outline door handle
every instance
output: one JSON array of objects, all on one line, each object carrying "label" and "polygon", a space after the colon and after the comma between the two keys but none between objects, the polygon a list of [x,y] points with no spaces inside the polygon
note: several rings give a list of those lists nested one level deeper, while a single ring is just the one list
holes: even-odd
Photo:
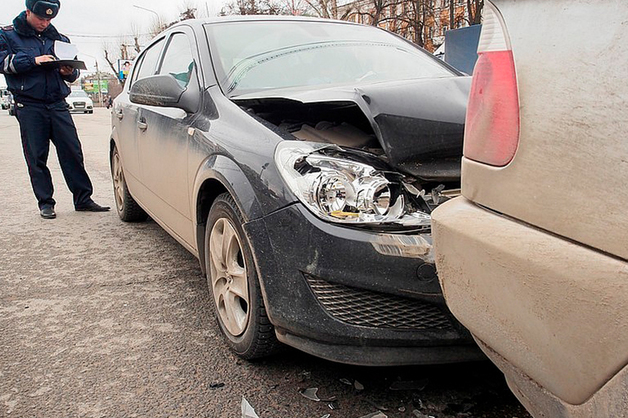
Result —
[{"label": "door handle", "polygon": [[138,128],[142,131],[146,131],[148,126],[145,119],[143,118],[141,118],[138,122],[137,124]]},{"label": "door handle", "polygon": [[119,110],[115,112],[116,115],[119,120],[122,120],[124,116],[122,110]]}]

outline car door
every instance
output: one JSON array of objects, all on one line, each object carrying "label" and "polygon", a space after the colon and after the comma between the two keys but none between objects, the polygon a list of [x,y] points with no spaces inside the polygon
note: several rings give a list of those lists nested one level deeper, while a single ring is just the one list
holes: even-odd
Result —
[{"label": "car door", "polygon": [[[188,182],[188,153],[190,124],[195,116],[177,108],[146,106],[141,106],[138,121],[138,140],[141,177],[149,192],[149,207],[154,217],[167,229],[191,246],[195,245],[190,199],[190,186]],[[184,89],[200,89],[198,79],[191,74],[196,70],[194,39],[192,31],[182,27],[169,34],[157,74],[173,76]]]},{"label": "car door", "polygon": [[117,131],[117,143],[124,168],[125,178],[130,189],[135,198],[142,201],[144,185],[140,174],[138,136],[139,105],[131,102],[129,98],[129,89],[133,82],[138,79],[155,74],[158,62],[165,43],[165,38],[161,38],[148,47],[137,60],[123,92],[117,97],[113,112],[113,121]]}]

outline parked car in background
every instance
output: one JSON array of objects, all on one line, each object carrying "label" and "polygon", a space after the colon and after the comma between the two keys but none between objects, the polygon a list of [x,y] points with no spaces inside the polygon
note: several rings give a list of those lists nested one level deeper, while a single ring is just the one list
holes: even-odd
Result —
[{"label": "parked car in background", "polygon": [[121,95],[116,98],[112,114],[111,161],[117,211],[123,221],[138,221],[150,216],[199,259],[213,298],[218,322],[228,344],[240,356],[248,359],[268,355],[278,347],[278,341],[327,359],[345,363],[379,365],[445,363],[483,358],[468,333],[447,311],[433,265],[430,214],[433,208],[458,192],[464,118],[470,79],[411,43],[378,28],[328,20],[270,17],[236,17],[203,21],[187,20],[159,35],[138,58]]},{"label": "parked car in background", "polygon": [[628,187],[628,143],[625,138],[628,127],[628,90],[623,63],[628,59],[628,3],[556,0],[539,2],[499,0],[485,3],[484,21],[468,108],[462,169],[462,197],[450,201],[433,211],[437,266],[446,301],[455,316],[468,328],[487,355],[502,369],[514,393],[535,417],[614,417],[628,417]]},{"label": "parked car in background", "polygon": [[14,116],[16,115],[15,102],[13,95],[9,92],[8,99],[8,111],[9,115]]},{"label": "parked car in background", "polygon": [[84,90],[80,89],[73,89],[70,93],[66,98],[66,102],[68,103],[69,109],[70,112],[83,113],[93,113],[93,101]]},{"label": "parked car in background", "polygon": [[10,101],[9,98],[9,91],[5,89],[2,89],[0,93],[0,106],[2,110],[8,110]]}]

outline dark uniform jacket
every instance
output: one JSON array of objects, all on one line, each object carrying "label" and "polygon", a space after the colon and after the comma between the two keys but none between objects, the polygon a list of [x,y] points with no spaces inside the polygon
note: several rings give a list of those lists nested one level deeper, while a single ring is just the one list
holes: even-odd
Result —
[{"label": "dark uniform jacket", "polygon": [[33,104],[37,103],[50,104],[63,101],[70,92],[70,87],[65,83],[76,81],[80,71],[76,70],[68,76],[62,76],[58,69],[35,64],[35,57],[42,55],[54,55],[54,40],[69,42],[68,38],[60,34],[53,25],[49,25],[42,33],[38,34],[26,21],[26,12],[23,12],[13,20],[13,25],[0,29],[0,73],[4,74],[9,90],[13,93],[16,103]]}]

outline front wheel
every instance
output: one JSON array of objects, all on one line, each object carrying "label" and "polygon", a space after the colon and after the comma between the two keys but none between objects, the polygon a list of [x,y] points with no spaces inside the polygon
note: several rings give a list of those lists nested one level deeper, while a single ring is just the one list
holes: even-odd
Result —
[{"label": "front wheel", "polygon": [[114,147],[111,158],[111,166],[113,185],[117,212],[121,220],[128,222],[137,222],[146,220],[148,216],[146,212],[141,208],[129,193],[125,179],[119,153],[116,146]]},{"label": "front wheel", "polygon": [[267,356],[275,352],[280,345],[275,336],[273,327],[266,314],[251,249],[242,228],[243,218],[233,199],[227,192],[217,197],[211,208],[208,217],[205,236],[206,266],[208,286],[213,299],[218,324],[230,347],[241,357],[248,360]]}]

